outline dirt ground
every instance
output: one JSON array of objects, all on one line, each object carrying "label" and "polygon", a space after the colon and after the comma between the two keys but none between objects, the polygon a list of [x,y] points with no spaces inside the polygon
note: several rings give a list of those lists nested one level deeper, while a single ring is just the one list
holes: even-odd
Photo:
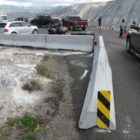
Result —
[{"label": "dirt ground", "polygon": [[[73,80],[70,76],[68,70],[67,64],[64,58],[65,53],[63,52],[58,53],[54,52],[49,52],[45,50],[40,50],[20,48],[0,46],[0,115],[0,140],[22,140],[20,136],[24,133],[22,130],[15,127],[9,128],[4,126],[8,118],[12,118],[16,117],[21,116],[25,113],[28,113],[39,116],[39,121],[40,127],[39,131],[35,133],[36,139],[39,140],[74,140],[78,139],[78,134],[74,124],[73,115],[73,108],[72,99],[70,91],[70,87]],[[42,84],[42,89],[31,92],[22,89],[23,85],[33,79],[40,79]],[[42,60],[44,56],[47,56],[46,64],[48,69],[48,76],[42,76],[37,73],[35,68],[38,63]],[[67,56],[70,53],[66,53]]]}]

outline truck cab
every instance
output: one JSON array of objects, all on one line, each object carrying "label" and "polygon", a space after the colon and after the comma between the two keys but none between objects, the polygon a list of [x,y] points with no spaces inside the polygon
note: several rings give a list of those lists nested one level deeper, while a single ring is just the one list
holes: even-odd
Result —
[{"label": "truck cab", "polygon": [[0,15],[0,23],[3,23],[8,22],[8,18],[7,15]]}]

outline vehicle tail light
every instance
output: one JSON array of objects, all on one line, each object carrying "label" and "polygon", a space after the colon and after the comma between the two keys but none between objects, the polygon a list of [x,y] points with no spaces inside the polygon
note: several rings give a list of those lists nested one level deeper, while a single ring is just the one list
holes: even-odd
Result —
[{"label": "vehicle tail light", "polygon": [[4,28],[4,32],[8,32],[8,29]]}]

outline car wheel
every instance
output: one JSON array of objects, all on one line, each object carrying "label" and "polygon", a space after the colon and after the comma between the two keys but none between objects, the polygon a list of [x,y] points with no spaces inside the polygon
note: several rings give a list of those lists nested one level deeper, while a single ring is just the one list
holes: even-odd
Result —
[{"label": "car wheel", "polygon": [[16,32],[12,32],[11,34],[18,34]]},{"label": "car wheel", "polygon": [[129,54],[131,52],[132,46],[130,40],[131,39],[127,39],[126,44],[126,50]]},{"label": "car wheel", "polygon": [[82,27],[83,32],[86,28],[87,27]]},{"label": "car wheel", "polygon": [[38,34],[39,33],[38,30],[34,29],[36,30],[33,30],[32,34]]}]

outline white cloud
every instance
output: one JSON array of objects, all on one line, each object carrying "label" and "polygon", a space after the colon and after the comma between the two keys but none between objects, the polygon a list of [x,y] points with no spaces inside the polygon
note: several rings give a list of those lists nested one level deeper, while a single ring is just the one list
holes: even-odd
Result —
[{"label": "white cloud", "polygon": [[31,6],[55,6],[60,5],[58,6],[68,5],[77,4],[91,2],[100,2],[111,1],[109,0],[0,0],[0,5],[4,4],[7,5],[22,6],[28,7]]},{"label": "white cloud", "polygon": [[82,3],[95,2],[102,2],[111,1],[109,0],[40,0],[39,3],[37,2],[38,0],[35,1],[39,4],[41,4],[41,1],[44,2],[44,6],[45,4],[48,5],[53,5],[51,6],[57,5],[61,5],[59,6],[64,5],[78,4]]},{"label": "white cloud", "polygon": [[16,1],[12,0],[14,1],[8,0],[0,0],[0,5],[6,5],[19,6],[20,7],[22,6],[29,7],[34,5],[30,2],[22,2]]}]

